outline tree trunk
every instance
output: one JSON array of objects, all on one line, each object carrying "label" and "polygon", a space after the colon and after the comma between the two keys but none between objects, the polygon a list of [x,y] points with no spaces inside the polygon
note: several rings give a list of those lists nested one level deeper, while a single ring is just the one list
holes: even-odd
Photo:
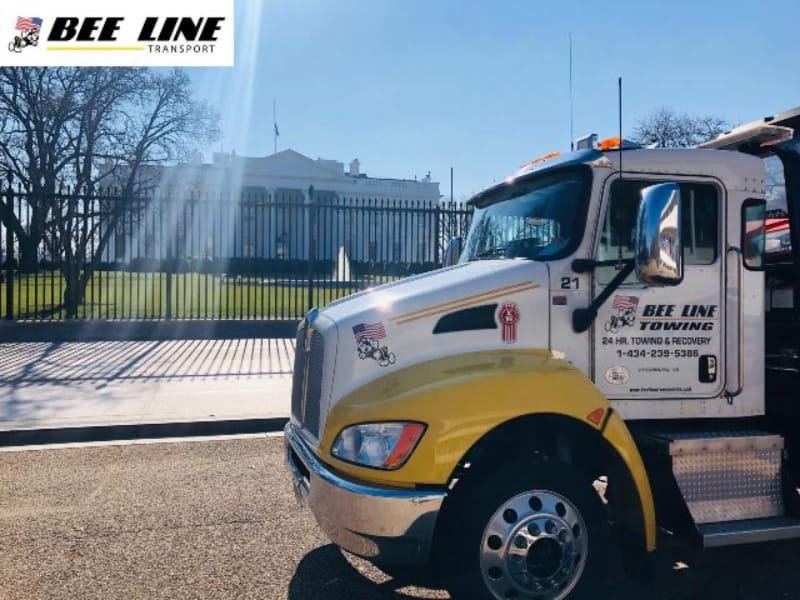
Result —
[{"label": "tree trunk", "polygon": [[38,240],[27,236],[24,238],[19,239],[19,267],[21,271],[31,273],[37,270],[38,262]]},{"label": "tree trunk", "polygon": [[79,306],[84,302],[86,284],[80,276],[80,267],[68,261],[62,266],[62,273],[65,283],[63,302],[66,312],[66,318],[71,319],[77,318]]}]

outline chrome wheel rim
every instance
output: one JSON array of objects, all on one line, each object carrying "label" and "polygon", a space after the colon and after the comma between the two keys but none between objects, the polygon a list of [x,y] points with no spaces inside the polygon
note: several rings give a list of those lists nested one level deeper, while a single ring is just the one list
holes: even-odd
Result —
[{"label": "chrome wheel rim", "polygon": [[588,546],[588,535],[582,515],[568,499],[553,491],[537,490],[522,493],[504,502],[491,518],[484,531],[481,542],[480,565],[484,581],[494,597],[500,600],[519,598],[543,600],[558,600],[565,597],[572,591],[582,575],[586,562]]}]

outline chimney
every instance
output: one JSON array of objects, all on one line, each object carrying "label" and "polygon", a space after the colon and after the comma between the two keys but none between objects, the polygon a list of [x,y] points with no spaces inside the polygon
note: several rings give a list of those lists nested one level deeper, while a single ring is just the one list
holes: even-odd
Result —
[{"label": "chimney", "polygon": [[360,161],[356,158],[350,162],[349,169],[349,175],[355,177],[359,176],[360,172]]}]

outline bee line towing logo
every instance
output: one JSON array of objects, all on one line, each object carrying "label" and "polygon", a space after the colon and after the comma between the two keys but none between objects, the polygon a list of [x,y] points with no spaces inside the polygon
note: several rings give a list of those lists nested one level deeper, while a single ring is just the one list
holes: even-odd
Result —
[{"label": "bee line towing logo", "polygon": [[8,45],[8,51],[16,53],[21,53],[25,48],[38,46],[41,28],[43,21],[40,17],[17,17],[15,28],[17,32],[12,40]]}]

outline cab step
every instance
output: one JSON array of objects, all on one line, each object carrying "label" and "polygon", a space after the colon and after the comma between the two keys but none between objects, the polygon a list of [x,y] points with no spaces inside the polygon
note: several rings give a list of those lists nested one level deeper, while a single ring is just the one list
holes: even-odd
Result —
[{"label": "cab step", "polygon": [[786,515],[782,471],[784,440],[780,435],[762,431],[678,431],[664,432],[651,430],[636,436],[651,473],[661,516],[689,537],[706,547],[711,547],[800,537],[800,519]]},{"label": "cab step", "polygon": [[703,547],[707,548],[787,539],[800,538],[800,519],[786,516],[761,519],[751,519],[739,521],[701,524],[697,528],[702,540]]}]

